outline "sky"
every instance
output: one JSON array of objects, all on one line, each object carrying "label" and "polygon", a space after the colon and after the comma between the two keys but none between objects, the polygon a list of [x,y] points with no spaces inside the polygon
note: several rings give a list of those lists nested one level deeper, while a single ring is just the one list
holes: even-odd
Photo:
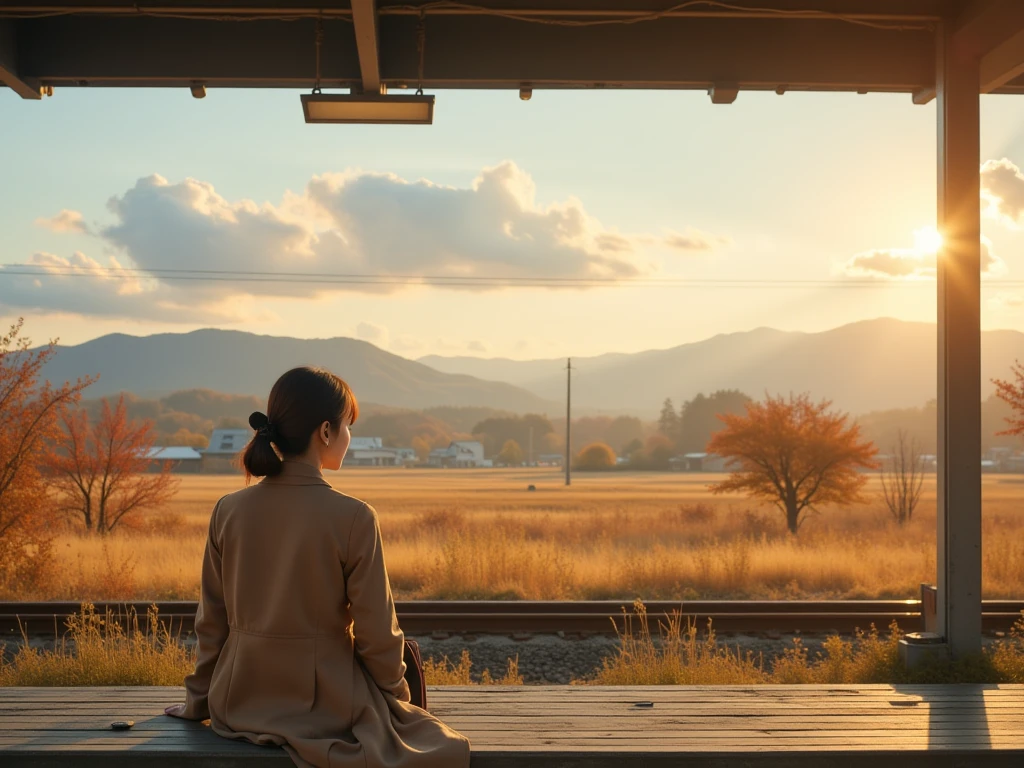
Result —
[{"label": "sky", "polygon": [[[662,348],[762,326],[813,332],[872,317],[934,321],[935,105],[915,106],[907,95],[741,93],[733,105],[715,105],[698,92],[536,91],[527,103],[513,91],[438,92],[433,126],[305,125],[296,91],[210,90],[202,101],[183,90],[58,89],[53,97],[32,103],[0,90],[0,228],[0,322],[25,317],[28,336],[74,344],[112,332],[142,335],[216,327],[303,338],[353,336],[410,358],[431,354],[538,358]],[[1024,97],[986,96],[981,101],[985,260],[984,328],[1023,328],[1024,305]]]}]

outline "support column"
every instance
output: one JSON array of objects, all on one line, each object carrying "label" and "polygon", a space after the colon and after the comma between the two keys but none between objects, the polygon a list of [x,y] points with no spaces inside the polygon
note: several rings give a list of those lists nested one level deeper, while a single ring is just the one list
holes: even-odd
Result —
[{"label": "support column", "polygon": [[942,25],[937,34],[938,226],[944,241],[937,263],[938,315],[938,444],[937,509],[938,632],[943,634],[955,658],[981,651],[981,504],[980,221],[979,56],[957,45],[949,25]]}]

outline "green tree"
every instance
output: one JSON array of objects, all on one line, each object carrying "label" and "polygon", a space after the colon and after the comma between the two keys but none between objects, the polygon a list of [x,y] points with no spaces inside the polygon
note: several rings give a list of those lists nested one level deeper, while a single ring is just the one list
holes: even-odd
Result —
[{"label": "green tree", "polygon": [[714,433],[722,429],[724,425],[718,416],[728,414],[742,414],[750,400],[748,396],[736,390],[718,390],[707,397],[701,392],[681,407],[677,449],[682,453],[698,453],[707,452],[707,447]]},{"label": "green tree", "polygon": [[674,445],[678,438],[680,422],[671,398],[666,398],[664,402],[659,416],[658,425],[658,432],[670,440]]},{"label": "green tree", "polygon": [[488,418],[478,423],[472,430],[473,435],[483,444],[487,455],[493,455],[499,452],[508,440],[514,440],[521,446],[529,445],[532,434],[534,454],[546,435],[554,431],[553,425],[545,415],[528,414],[523,416]]},{"label": "green tree", "polygon": [[511,439],[506,441],[501,451],[496,457],[499,462],[508,466],[520,466],[523,462],[523,452],[519,444],[514,440]]},{"label": "green tree", "polygon": [[620,449],[622,455],[628,455],[627,448],[632,442],[643,439],[643,424],[639,418],[630,416],[621,416],[614,419],[605,433],[605,440],[609,445]]},{"label": "green tree", "polygon": [[669,461],[676,453],[674,444],[669,436],[660,434],[650,436],[645,445],[645,451],[648,468],[654,470],[667,470],[669,467]]},{"label": "green tree", "polygon": [[583,471],[606,471],[616,468],[616,456],[611,447],[604,443],[593,443],[583,448],[577,456],[574,465],[576,469]]}]

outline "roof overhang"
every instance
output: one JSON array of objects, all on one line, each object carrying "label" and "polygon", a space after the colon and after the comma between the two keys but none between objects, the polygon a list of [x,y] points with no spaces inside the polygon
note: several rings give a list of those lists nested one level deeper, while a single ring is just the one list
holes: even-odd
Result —
[{"label": "roof overhang", "polygon": [[316,78],[316,38],[321,29],[321,87],[371,94],[421,86],[427,89],[581,88],[600,89],[705,89],[723,104],[747,90],[909,92],[922,104],[935,92],[935,32],[941,23],[957,24],[959,37],[983,57],[983,89],[1000,93],[1024,93],[1024,2],[1008,0],[733,0],[729,4],[648,0],[640,8],[635,0],[474,0],[465,4],[420,0],[327,0],[305,7],[279,0],[183,0],[146,5],[127,0],[43,2],[36,0],[13,0],[0,4],[0,79],[25,97],[37,98],[41,89],[71,87],[206,87],[312,88]]}]

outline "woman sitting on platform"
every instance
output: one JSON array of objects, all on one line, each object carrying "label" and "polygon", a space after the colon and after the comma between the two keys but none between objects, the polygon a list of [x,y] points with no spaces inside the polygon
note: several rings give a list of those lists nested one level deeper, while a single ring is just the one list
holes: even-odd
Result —
[{"label": "woman sitting on platform", "polygon": [[253,413],[249,423],[257,432],[243,454],[247,479],[262,477],[263,481],[221,498],[212,512],[202,571],[201,599],[196,621],[198,656],[196,671],[185,679],[186,703],[166,708],[167,715],[195,720],[210,719],[213,731],[225,737],[283,746],[297,766],[331,768],[459,768],[469,765],[469,740],[411,703],[403,659],[404,636],[398,624],[383,555],[377,514],[369,504],[334,490],[320,471],[340,469],[351,438],[349,429],[359,413],[356,399],[343,379],[325,370],[303,367],[286,372],[270,392],[267,414]]}]

